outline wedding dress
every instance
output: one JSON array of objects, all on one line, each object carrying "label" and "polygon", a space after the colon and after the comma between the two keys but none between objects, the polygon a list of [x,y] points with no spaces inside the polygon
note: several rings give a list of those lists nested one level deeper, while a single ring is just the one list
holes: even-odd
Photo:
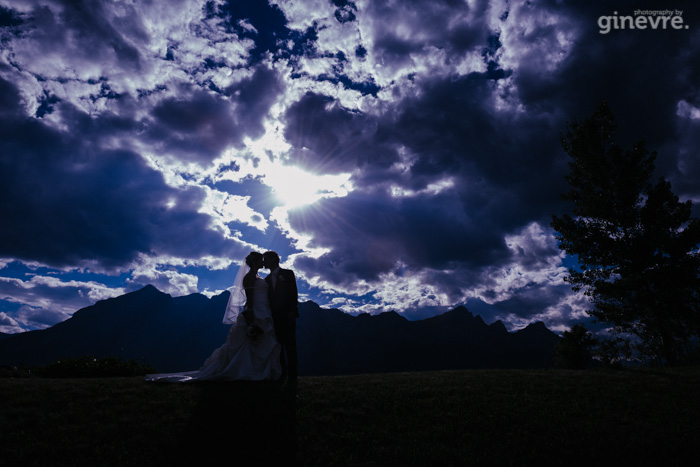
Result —
[{"label": "wedding dress", "polygon": [[[225,343],[210,355],[199,370],[179,373],[166,373],[146,375],[146,381],[167,381],[171,382],[248,380],[252,381],[275,380],[281,378],[280,346],[276,339],[271,311],[269,306],[268,285],[261,277],[256,275],[253,290],[253,305],[254,323],[263,332],[254,338],[249,337],[250,329],[242,313],[231,313],[230,309],[235,309],[230,300],[225,317],[223,322],[233,322]],[[234,297],[235,289],[230,296]]]}]

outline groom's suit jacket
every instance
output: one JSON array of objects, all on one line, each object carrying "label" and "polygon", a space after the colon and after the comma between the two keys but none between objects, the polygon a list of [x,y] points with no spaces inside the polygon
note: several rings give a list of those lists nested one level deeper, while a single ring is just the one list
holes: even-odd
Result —
[{"label": "groom's suit jacket", "polygon": [[292,270],[280,268],[278,272],[274,287],[272,282],[271,273],[265,279],[268,284],[270,306],[276,327],[281,326],[286,326],[292,316],[295,318],[299,316],[298,311],[298,294],[295,276]]}]

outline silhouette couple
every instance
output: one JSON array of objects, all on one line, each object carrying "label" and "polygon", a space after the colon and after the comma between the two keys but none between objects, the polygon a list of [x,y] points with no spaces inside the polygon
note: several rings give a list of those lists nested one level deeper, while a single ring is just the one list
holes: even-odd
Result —
[{"label": "silhouette couple", "polygon": [[[237,274],[222,322],[232,324],[225,343],[210,355],[198,371],[147,375],[146,379],[150,381],[285,381],[288,388],[295,389],[297,376],[296,320],[298,316],[298,295],[295,276],[292,270],[280,268],[280,256],[274,250],[263,253],[252,252],[246,257]],[[258,273],[261,268],[269,269],[269,274],[263,279]]]}]

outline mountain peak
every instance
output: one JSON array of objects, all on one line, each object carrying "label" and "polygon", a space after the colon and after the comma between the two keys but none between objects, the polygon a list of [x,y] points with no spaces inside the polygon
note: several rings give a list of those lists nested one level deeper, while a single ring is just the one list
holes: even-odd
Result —
[{"label": "mountain peak", "polygon": [[489,328],[499,331],[503,331],[507,332],[507,329],[504,324],[501,320],[497,320],[489,325]]},{"label": "mountain peak", "polygon": [[463,306],[459,306],[440,315],[437,315],[426,319],[435,322],[450,322],[455,324],[458,323],[470,323],[479,322],[483,325],[483,319],[479,316],[475,317],[468,309]]},{"label": "mountain peak", "polygon": [[524,328],[519,330],[514,334],[516,334],[524,336],[528,336],[529,338],[550,339],[554,338],[558,339],[559,337],[553,332],[547,328],[545,324],[541,321],[537,321],[529,324]]},{"label": "mountain peak", "polygon": [[407,321],[407,319],[403,316],[397,312],[392,310],[393,311],[383,312],[373,316],[373,318],[378,319],[389,321]]},{"label": "mountain peak", "polygon": [[544,330],[549,331],[545,324],[541,321],[537,321],[529,324],[524,328],[519,331],[521,331],[540,332]]},{"label": "mountain peak", "polygon": [[454,310],[449,311],[449,313],[459,313],[461,314],[466,313],[472,315],[473,315],[467,308],[461,305],[453,309]]},{"label": "mountain peak", "polygon": [[170,295],[161,291],[151,284],[148,284],[143,287],[131,293],[135,293],[145,295]]}]

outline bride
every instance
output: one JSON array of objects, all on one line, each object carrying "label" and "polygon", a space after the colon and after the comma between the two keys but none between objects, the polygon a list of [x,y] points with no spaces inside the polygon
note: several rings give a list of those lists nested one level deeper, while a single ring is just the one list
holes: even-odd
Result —
[{"label": "bride", "polygon": [[252,381],[277,380],[281,377],[280,346],[276,339],[268,294],[268,284],[256,273],[263,265],[263,257],[261,253],[251,252],[246,258],[236,277],[227,306],[223,322],[232,325],[225,343],[210,355],[199,370],[179,373],[167,373],[146,375],[146,381],[169,381],[176,382],[214,380],[248,380]]}]

